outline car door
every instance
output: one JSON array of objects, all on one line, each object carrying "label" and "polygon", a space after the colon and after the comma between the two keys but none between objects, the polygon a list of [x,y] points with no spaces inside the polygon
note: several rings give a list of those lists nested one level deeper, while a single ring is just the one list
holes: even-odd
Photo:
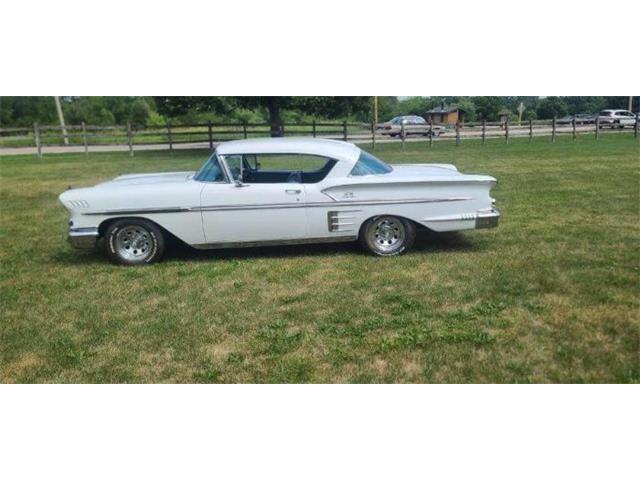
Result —
[{"label": "car door", "polygon": [[205,185],[201,193],[201,208],[204,233],[207,244],[257,242],[265,242],[305,238],[307,234],[307,222],[305,210],[305,191],[300,179],[292,171],[268,172],[260,179],[246,175],[242,178],[243,172],[248,171],[245,155],[228,155],[221,157],[234,181],[230,183]]},{"label": "car door", "polygon": [[635,123],[635,114],[629,111],[626,111],[621,113],[622,117],[621,118],[621,124],[626,125],[634,125]]}]

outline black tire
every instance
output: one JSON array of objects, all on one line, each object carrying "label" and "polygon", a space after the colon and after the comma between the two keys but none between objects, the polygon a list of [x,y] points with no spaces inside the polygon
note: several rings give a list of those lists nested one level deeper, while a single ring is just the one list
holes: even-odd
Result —
[{"label": "black tire", "polygon": [[[360,230],[359,241],[363,248],[374,255],[381,256],[392,256],[402,254],[411,248],[415,242],[416,234],[416,229],[413,223],[403,218],[390,215],[382,215],[367,220],[362,226]],[[386,236],[382,237],[381,226],[385,231]]]},{"label": "black tire", "polygon": [[118,220],[110,225],[105,234],[104,248],[107,256],[113,263],[130,266],[150,264],[158,261],[162,258],[165,248],[165,239],[159,227],[150,221],[136,218]]}]

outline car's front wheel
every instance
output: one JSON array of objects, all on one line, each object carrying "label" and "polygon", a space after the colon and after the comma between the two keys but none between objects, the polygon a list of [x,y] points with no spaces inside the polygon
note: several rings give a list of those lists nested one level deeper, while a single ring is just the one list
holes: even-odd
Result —
[{"label": "car's front wheel", "polygon": [[164,236],[159,228],[151,222],[143,219],[123,219],[115,222],[108,227],[105,236],[105,246],[106,254],[112,262],[124,265],[134,265],[149,264],[160,260],[164,252],[165,246]]},{"label": "car's front wheel", "polygon": [[359,239],[364,248],[376,255],[381,256],[389,256],[401,254],[407,250],[413,245],[416,235],[416,229],[412,222],[398,217],[385,215],[369,219],[362,227]]}]

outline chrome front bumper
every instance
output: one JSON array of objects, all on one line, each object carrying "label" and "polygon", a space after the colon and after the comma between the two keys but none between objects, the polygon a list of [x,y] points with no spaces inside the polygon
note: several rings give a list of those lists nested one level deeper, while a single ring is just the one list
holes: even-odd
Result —
[{"label": "chrome front bumper", "polygon": [[475,227],[476,229],[487,228],[493,228],[498,226],[500,216],[500,212],[495,208],[491,208],[484,211],[480,211],[476,213]]},{"label": "chrome front bumper", "polygon": [[68,240],[71,245],[76,248],[86,249],[90,249],[95,247],[99,233],[98,228],[94,227],[87,228],[70,228],[68,234]]}]

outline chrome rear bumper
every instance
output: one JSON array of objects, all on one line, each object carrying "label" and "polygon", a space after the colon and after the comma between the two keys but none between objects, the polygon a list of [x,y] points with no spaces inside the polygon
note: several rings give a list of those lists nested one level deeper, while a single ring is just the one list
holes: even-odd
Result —
[{"label": "chrome rear bumper", "polygon": [[476,213],[475,227],[476,229],[487,228],[493,228],[498,226],[500,216],[500,212],[495,208],[491,208],[484,211],[480,211]]},{"label": "chrome rear bumper", "polygon": [[68,234],[68,240],[71,245],[76,248],[86,249],[90,249],[95,247],[99,233],[98,228],[94,227],[87,228],[70,228]]}]

